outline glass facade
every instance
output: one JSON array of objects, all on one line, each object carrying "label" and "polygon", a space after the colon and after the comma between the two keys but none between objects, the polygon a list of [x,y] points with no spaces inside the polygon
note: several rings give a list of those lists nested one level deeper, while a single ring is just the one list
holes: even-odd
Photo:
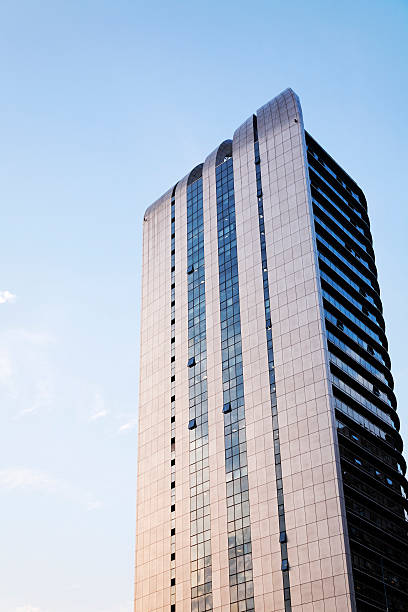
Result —
[{"label": "glass facade", "polygon": [[187,267],[188,289],[188,350],[189,390],[190,502],[191,513],[190,524],[191,550],[191,612],[204,612],[212,609],[212,597],[210,511],[210,493],[208,439],[206,324],[203,207],[203,186],[201,177],[187,185]]},{"label": "glass facade", "polygon": [[250,517],[244,397],[244,386],[242,361],[238,268],[235,214],[233,164],[232,157],[227,156],[216,168],[217,221],[221,334],[223,397],[226,484],[228,533],[228,547],[231,612],[251,612],[255,610],[254,605],[252,566],[252,551]]},{"label": "glass facade", "polygon": [[401,453],[402,447],[386,338],[369,222],[364,195],[354,182],[306,132],[307,153],[325,318],[341,465],[357,611],[387,611],[400,612],[408,610],[408,526],[407,483],[404,477],[406,466]]}]

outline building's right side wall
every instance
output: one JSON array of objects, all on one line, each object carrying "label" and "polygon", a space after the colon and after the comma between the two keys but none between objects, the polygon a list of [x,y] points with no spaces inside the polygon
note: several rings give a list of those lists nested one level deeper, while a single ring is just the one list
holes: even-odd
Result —
[{"label": "building's right side wall", "polygon": [[363,192],[332,158],[306,133],[307,158],[324,314],[324,323],[327,342],[341,470],[357,610],[388,610],[401,611],[408,610],[408,552],[405,462],[401,454],[402,448],[390,363],[366,202]]}]

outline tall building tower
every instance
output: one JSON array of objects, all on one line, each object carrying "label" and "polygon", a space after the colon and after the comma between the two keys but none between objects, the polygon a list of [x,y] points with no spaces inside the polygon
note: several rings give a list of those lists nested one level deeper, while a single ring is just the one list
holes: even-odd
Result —
[{"label": "tall building tower", "polygon": [[135,612],[276,612],[408,611],[407,482],[383,316],[365,197],[360,188],[304,129],[299,99],[290,88],[257,111],[205,160],[145,211],[144,224],[135,595]]}]

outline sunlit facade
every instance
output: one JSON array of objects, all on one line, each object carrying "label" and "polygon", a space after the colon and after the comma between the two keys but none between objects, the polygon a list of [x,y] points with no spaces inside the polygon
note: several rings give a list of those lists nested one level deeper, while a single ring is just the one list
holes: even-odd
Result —
[{"label": "sunlit facade", "polygon": [[304,129],[298,97],[288,89],[257,111],[205,160],[145,211],[144,223],[135,592],[135,612],[168,612],[377,611],[408,611],[407,482],[380,296],[365,197],[360,188]]}]

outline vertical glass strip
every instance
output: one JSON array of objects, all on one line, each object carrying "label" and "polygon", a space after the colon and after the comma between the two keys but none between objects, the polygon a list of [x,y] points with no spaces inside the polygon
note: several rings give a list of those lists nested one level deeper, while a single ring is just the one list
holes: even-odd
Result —
[{"label": "vertical glass strip", "polygon": [[286,529],[283,486],[281,462],[279,428],[275,382],[274,359],[270,305],[270,301],[265,231],[262,186],[259,146],[256,117],[254,115],[254,146],[257,189],[259,232],[262,264],[265,321],[268,357],[269,379],[270,395],[273,431],[276,483],[279,523],[281,555],[281,567],[283,579],[285,612],[291,612],[291,601]]},{"label": "vertical glass strip", "polygon": [[252,553],[246,443],[246,436],[240,317],[238,270],[233,171],[233,159],[229,157],[216,167],[217,216],[221,335],[225,456],[229,562],[229,571],[231,612],[249,612],[254,610],[252,562]]},{"label": "vertical glass strip", "polygon": [[201,178],[187,186],[187,266],[188,288],[188,357],[189,379],[190,495],[191,579],[191,612],[202,612],[212,610],[212,586],[210,524],[210,497],[208,439],[207,373],[205,288],[203,201],[203,185]]}]

